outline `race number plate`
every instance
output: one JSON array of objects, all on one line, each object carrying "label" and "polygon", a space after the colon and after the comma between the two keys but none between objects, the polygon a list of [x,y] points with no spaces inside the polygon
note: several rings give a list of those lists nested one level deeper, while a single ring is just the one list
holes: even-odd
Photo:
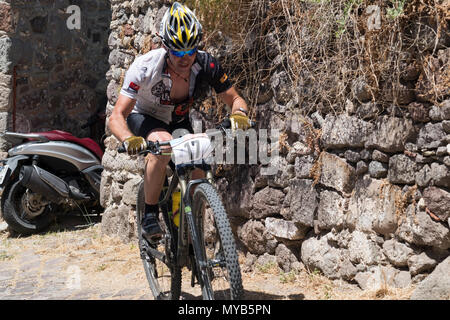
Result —
[{"label": "race number plate", "polygon": [[7,165],[3,167],[0,167],[0,184],[3,184],[3,182],[8,172],[8,165]]},{"label": "race number plate", "polygon": [[176,139],[171,141],[172,153],[172,160],[176,165],[196,162],[200,162],[210,157],[214,149],[209,137],[205,134],[190,134],[178,139]]}]

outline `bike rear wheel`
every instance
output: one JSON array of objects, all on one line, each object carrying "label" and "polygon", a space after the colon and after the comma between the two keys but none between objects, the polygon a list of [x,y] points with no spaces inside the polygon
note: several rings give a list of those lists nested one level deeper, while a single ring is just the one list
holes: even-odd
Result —
[{"label": "bike rear wheel", "polygon": [[[179,300],[181,292],[181,271],[180,267],[173,264],[173,260],[174,251],[172,247],[172,243],[165,219],[160,219],[160,224],[165,234],[160,242],[156,243],[149,243],[142,235],[141,223],[144,212],[145,203],[144,196],[144,183],[142,182],[139,188],[137,200],[136,216],[138,237],[139,241],[139,247],[145,272],[152,294],[156,300]],[[152,249],[158,251],[152,253]]]},{"label": "bike rear wheel", "polygon": [[207,263],[203,268],[199,264],[198,269],[200,274],[203,297],[206,299],[229,300],[238,300],[243,298],[243,290],[241,274],[235,242],[226,211],[216,190],[211,184],[203,183],[197,186],[193,196],[193,212],[200,241],[203,257],[197,257],[197,262],[202,259]]}]

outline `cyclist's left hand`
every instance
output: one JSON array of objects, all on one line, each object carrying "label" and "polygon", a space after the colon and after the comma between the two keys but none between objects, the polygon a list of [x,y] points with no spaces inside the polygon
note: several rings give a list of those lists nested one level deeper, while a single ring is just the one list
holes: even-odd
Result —
[{"label": "cyclist's left hand", "polygon": [[231,128],[234,131],[238,129],[247,130],[250,126],[251,128],[251,123],[247,115],[239,114],[235,113],[230,116]]}]

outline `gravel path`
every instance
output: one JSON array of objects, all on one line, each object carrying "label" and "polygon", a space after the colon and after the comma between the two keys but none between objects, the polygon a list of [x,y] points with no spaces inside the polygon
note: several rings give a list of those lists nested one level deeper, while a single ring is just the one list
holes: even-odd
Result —
[{"label": "gravel path", "polygon": [[[120,240],[101,235],[100,224],[85,228],[75,227],[84,221],[73,219],[69,226],[55,226],[47,233],[20,238],[11,236],[8,232],[0,232],[0,300],[48,299],[67,300],[89,300],[93,299],[124,300],[153,300],[150,292],[140,258],[136,243],[123,244]],[[382,295],[378,292],[363,292],[357,286],[338,281],[331,281],[324,277],[304,271],[286,276],[277,269],[256,270],[242,273],[246,299],[260,300],[363,299],[408,299],[411,291],[386,291]],[[183,275],[182,300],[202,299],[199,287],[190,288],[190,273],[186,270]]]}]

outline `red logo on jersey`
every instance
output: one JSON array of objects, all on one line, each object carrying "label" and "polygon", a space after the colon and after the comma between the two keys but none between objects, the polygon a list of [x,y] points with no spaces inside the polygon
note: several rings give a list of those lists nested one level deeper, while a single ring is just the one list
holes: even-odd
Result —
[{"label": "red logo on jersey", "polygon": [[141,87],[136,84],[132,82],[131,82],[129,86],[129,89],[136,93],[139,91],[140,88]]},{"label": "red logo on jersey", "polygon": [[189,111],[190,106],[188,105],[179,105],[181,106],[177,106],[175,110],[175,114],[179,116],[182,116],[188,113]]}]

